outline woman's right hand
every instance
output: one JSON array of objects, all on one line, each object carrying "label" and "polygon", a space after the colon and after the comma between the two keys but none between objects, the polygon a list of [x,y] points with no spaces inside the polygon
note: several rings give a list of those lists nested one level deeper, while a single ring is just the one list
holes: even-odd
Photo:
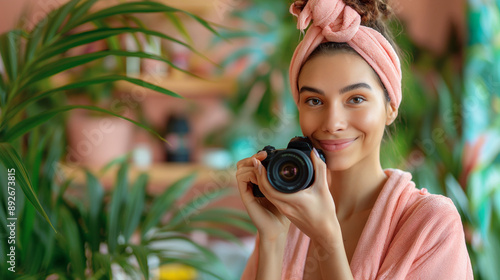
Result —
[{"label": "woman's right hand", "polygon": [[[237,164],[237,170],[236,174],[237,182],[241,198],[246,208],[249,215],[258,231],[260,240],[263,241],[276,241],[280,239],[284,240],[286,237],[290,223],[289,219],[285,216],[268,200],[264,197],[254,197],[252,190],[252,183],[259,185],[258,177],[260,179],[258,166],[262,166],[259,161],[263,160],[267,157],[267,153],[265,151],[261,151],[253,156],[239,161]],[[261,172],[266,172],[262,168]]]}]

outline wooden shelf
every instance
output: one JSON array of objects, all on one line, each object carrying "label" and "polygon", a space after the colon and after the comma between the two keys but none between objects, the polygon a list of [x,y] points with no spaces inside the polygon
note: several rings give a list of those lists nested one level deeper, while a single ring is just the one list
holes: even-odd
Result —
[{"label": "wooden shelf", "polygon": [[160,2],[164,3],[166,5],[176,8],[180,9],[197,14],[200,14],[209,12],[216,9],[216,4],[221,0],[161,0]]},{"label": "wooden shelf", "polygon": [[[206,14],[207,13],[216,11],[218,0],[156,0],[154,1],[162,3],[165,5],[192,13],[198,15]],[[98,1],[92,8],[98,10],[110,7],[117,4],[125,2],[131,2],[131,0],[125,0],[127,1],[119,0],[108,0],[104,1]]]},{"label": "wooden shelf", "polygon": [[[161,76],[141,76],[135,77],[172,91],[184,97],[205,97],[210,96],[229,97],[235,94],[237,89],[237,81],[233,78],[217,78],[209,80],[200,79],[190,76],[184,75],[179,77]],[[147,95],[160,96],[165,96],[164,94],[124,81],[115,82],[116,89],[121,92],[130,92],[142,89]],[[52,80],[56,87],[65,85],[72,82],[70,76],[64,73],[53,76]]]},{"label": "wooden shelf", "polygon": [[[160,76],[143,76],[135,77],[170,90],[184,97],[226,96],[227,97],[231,96],[236,93],[237,85],[236,79],[230,78],[218,78],[210,80],[205,80],[185,75],[180,77]],[[120,81],[116,83],[118,91],[125,92],[135,90],[142,87],[136,85],[132,85],[129,83],[124,81]],[[164,94],[155,91],[143,88],[149,94],[160,96]]]},{"label": "wooden shelf", "polygon": [[[201,183],[214,183],[219,187],[227,187],[231,185],[236,185],[235,174],[235,170],[216,170],[206,166],[198,164],[188,163],[183,164],[179,163],[155,163],[147,169],[140,169],[132,165],[130,166],[129,175],[129,179],[132,183],[141,173],[147,173],[149,177],[148,184],[148,192],[153,193],[159,193],[176,181],[189,175],[195,172],[197,173],[196,182]],[[72,178],[74,183],[83,185],[86,184],[85,172],[83,167],[61,163],[58,167],[61,172],[60,175],[67,179]],[[116,180],[116,175],[119,167],[112,168],[103,174],[99,174],[99,170],[89,167],[89,171],[100,180],[106,189],[112,188]]]}]

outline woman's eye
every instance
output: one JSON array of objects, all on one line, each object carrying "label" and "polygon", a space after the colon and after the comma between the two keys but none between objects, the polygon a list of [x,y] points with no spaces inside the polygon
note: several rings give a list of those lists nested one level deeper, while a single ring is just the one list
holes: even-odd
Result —
[{"label": "woman's eye", "polygon": [[366,101],[366,99],[362,97],[358,96],[356,96],[352,98],[348,101],[351,103],[355,104],[359,104],[365,101]]},{"label": "woman's eye", "polygon": [[313,106],[317,106],[322,104],[321,100],[317,98],[310,98],[306,100],[306,104]]}]

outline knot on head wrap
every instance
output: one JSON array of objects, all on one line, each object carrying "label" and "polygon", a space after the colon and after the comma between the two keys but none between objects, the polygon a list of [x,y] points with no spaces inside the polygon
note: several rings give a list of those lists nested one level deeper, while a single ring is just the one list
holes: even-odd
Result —
[{"label": "knot on head wrap", "polygon": [[297,28],[302,31],[306,29],[312,22],[303,39],[297,47],[293,55],[289,71],[292,93],[297,104],[298,102],[298,76],[301,68],[309,56],[316,48],[320,44],[324,42],[346,42],[370,65],[380,78],[388,92],[392,104],[397,108],[401,102],[401,77],[402,77],[399,59],[394,49],[384,36],[374,29],[360,25],[361,21],[361,17],[354,9],[347,5],[341,0],[309,0],[302,10],[294,3],[290,6],[290,12],[298,18]]}]

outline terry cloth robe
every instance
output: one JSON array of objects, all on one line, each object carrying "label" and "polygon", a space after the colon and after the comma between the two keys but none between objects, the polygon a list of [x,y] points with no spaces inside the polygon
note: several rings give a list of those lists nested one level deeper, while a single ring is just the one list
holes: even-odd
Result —
[{"label": "terry cloth robe", "polygon": [[[388,178],[376,201],[361,235],[351,261],[350,266],[354,279],[361,280],[388,279],[392,280],[399,279],[451,279],[455,280],[466,279],[474,279],[469,256],[467,251],[461,219],[454,205],[450,199],[440,195],[429,194],[425,189],[419,190],[411,180],[411,174],[400,170],[388,169],[384,171]],[[283,280],[303,279],[304,270],[310,239],[291,223],[287,238],[283,260],[282,275]],[[258,260],[258,237],[255,248],[248,262],[241,279],[245,280],[256,279]]]}]

